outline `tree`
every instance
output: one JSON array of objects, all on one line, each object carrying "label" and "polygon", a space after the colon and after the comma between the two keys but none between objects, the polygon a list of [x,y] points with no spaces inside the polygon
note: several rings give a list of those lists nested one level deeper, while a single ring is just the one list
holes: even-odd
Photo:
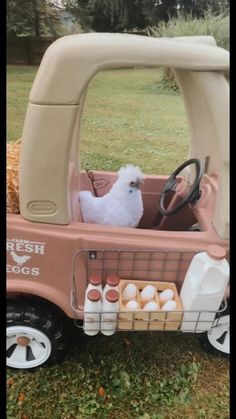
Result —
[{"label": "tree", "polygon": [[65,0],[63,3],[68,10],[77,18],[85,29],[90,25],[93,30],[100,31],[118,32],[135,28],[144,28],[152,23],[152,19],[151,18],[153,6],[155,2],[154,0]]},{"label": "tree", "polygon": [[212,12],[216,14],[229,7],[229,0],[64,0],[63,3],[67,10],[69,10],[80,23],[84,30],[92,29],[99,32],[121,32],[125,30],[142,29],[148,26],[157,26],[161,20],[167,22],[173,18],[177,18],[179,13],[185,16],[190,15],[197,18],[203,17],[207,10],[211,8]]},{"label": "tree", "polygon": [[92,20],[88,6],[89,0],[62,0],[62,3],[66,11],[70,13],[74,18],[74,22],[78,22],[84,30],[88,30],[90,29]]},{"label": "tree", "polygon": [[166,22],[170,20],[171,18],[179,16],[178,15],[178,7],[179,1],[177,0],[161,0],[154,2],[153,14],[152,19],[152,24],[157,26],[160,21],[164,21]]},{"label": "tree", "polygon": [[185,16],[190,14],[194,18],[200,18],[204,17],[205,13],[210,10],[213,14],[218,14],[229,10],[229,0],[179,0],[179,9]]},{"label": "tree", "polygon": [[128,2],[130,1],[123,2],[125,7],[127,8],[127,20],[125,29],[129,30],[130,29],[136,28],[138,29],[142,29],[152,24],[154,1],[152,0],[135,0]]},{"label": "tree", "polygon": [[7,5],[7,34],[22,35],[33,35],[37,36],[50,35],[59,35],[61,24],[60,12],[57,6],[52,1],[46,0],[8,0]]},{"label": "tree", "polygon": [[106,32],[104,31],[112,32],[121,31],[123,26],[122,22],[121,7],[120,9],[121,2],[114,0],[93,0],[89,2],[89,8],[91,19],[91,25],[93,30],[100,32]]}]

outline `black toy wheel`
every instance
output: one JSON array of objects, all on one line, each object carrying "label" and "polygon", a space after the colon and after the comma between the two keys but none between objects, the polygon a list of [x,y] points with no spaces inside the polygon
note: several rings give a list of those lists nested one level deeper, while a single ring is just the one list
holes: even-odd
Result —
[{"label": "black toy wheel", "polygon": [[221,315],[215,319],[212,329],[210,331],[199,334],[199,340],[202,345],[207,351],[212,353],[216,355],[220,355],[224,357],[228,358],[230,354],[230,323],[229,306],[229,302],[227,305],[227,310],[223,311]]},{"label": "black toy wheel", "polygon": [[7,309],[7,366],[12,368],[21,369],[30,369],[56,362],[61,359],[65,352],[64,335],[62,323],[58,321],[58,317],[50,310],[44,306],[34,305],[19,303],[11,303]]}]

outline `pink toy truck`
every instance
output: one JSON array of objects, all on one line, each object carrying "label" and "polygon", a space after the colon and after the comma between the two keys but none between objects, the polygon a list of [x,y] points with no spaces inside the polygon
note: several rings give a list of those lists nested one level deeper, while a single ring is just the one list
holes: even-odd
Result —
[{"label": "pink toy truck", "polygon": [[[218,47],[213,37],[155,38],[124,34],[97,34],[93,33],[61,37],[48,48],[43,58],[31,90],[23,130],[19,174],[20,214],[7,214],[7,366],[27,370],[61,359],[66,345],[63,318],[70,319],[83,331],[85,293],[90,275],[100,275],[103,287],[109,274],[119,276],[119,306],[115,331],[183,330],[182,324],[185,313],[180,294],[186,274],[194,256],[207,250],[212,245],[222,247],[228,261],[229,245],[229,199],[228,82],[223,73],[229,69],[229,55],[227,51]],[[161,174],[145,175],[145,182],[141,189],[144,207],[144,213],[137,228],[114,227],[84,223],[82,219],[78,197],[80,190],[88,190],[96,196],[100,197],[107,193],[117,178],[116,173],[101,171],[86,172],[80,169],[79,139],[81,118],[88,84],[99,70],[135,66],[157,67],[167,66],[172,68],[181,91],[186,109],[190,130],[189,160],[179,167],[170,177]],[[228,305],[229,297],[226,289],[225,296],[210,321],[199,330],[199,316],[207,312],[208,306],[198,314],[191,331],[197,333],[213,350],[227,356],[229,352],[229,324]],[[157,292],[155,296],[157,304],[160,293],[167,288],[173,290],[175,308],[173,312],[161,310],[161,306],[155,311],[144,310],[140,296],[146,284],[155,285]],[[126,300],[122,298],[124,286],[133,282],[137,288],[138,310],[126,310]]]}]

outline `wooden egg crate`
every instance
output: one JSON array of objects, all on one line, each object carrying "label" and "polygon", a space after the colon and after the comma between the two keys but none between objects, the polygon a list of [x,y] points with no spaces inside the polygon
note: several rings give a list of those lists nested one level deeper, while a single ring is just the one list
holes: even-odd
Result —
[{"label": "wooden egg crate", "polygon": [[[121,330],[178,330],[182,319],[183,307],[177,291],[175,283],[152,281],[130,280],[121,279],[119,285],[119,292],[120,296],[119,301],[119,308],[117,329]],[[158,293],[168,288],[174,290],[174,296],[173,300],[175,300],[177,306],[175,311],[165,311],[161,310],[161,304],[159,300]],[[157,291],[155,297],[150,301],[155,301],[159,308],[157,311],[144,311],[143,308],[150,300],[141,300],[140,295],[143,289],[146,285],[152,285],[156,287]],[[127,309],[126,305],[129,300],[122,298],[123,291],[127,284],[131,283],[137,286],[137,297],[133,300],[136,300],[138,304],[138,309],[136,310]]]}]

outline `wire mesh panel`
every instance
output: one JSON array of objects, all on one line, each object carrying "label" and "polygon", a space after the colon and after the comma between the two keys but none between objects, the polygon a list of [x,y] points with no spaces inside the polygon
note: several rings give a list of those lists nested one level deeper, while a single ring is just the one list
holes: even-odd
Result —
[{"label": "wire mesh panel", "polygon": [[[194,323],[191,319],[191,328],[186,331],[196,332],[210,330],[215,319],[217,311],[184,311],[180,300],[179,295],[184,278],[188,268],[195,253],[183,251],[124,250],[120,251],[116,250],[80,250],[74,255],[73,264],[72,305],[75,315],[75,322],[78,327],[82,327],[82,321],[85,315],[84,310],[85,293],[88,285],[88,280],[91,275],[96,274],[101,275],[103,287],[105,285],[107,276],[113,274],[118,275],[121,281],[119,287],[120,295],[122,290],[122,283],[126,281],[134,282],[140,290],[148,283],[155,284],[159,292],[166,287],[173,287],[177,304],[177,308],[171,312],[160,310],[150,312],[144,310],[142,305],[139,301],[139,310],[131,311],[126,309],[120,296],[120,302],[116,320],[114,320],[114,314],[112,322],[116,321],[116,329],[121,330],[180,330],[184,314],[191,313]],[[96,322],[101,323],[101,312],[95,321],[96,329],[98,328]]]}]

